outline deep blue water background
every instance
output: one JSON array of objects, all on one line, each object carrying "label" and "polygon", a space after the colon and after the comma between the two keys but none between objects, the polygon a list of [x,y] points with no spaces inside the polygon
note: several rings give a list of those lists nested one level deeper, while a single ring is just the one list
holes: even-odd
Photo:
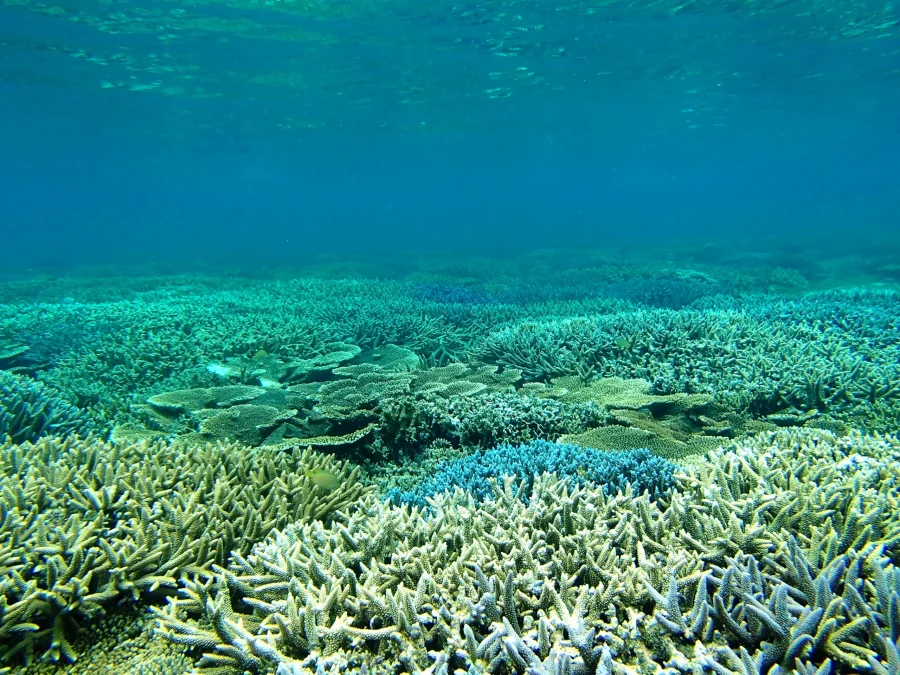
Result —
[{"label": "deep blue water background", "polygon": [[832,3],[828,13],[809,3],[622,5],[519,3],[338,5],[183,4],[135,2],[48,5],[0,3],[0,263],[29,266],[148,260],[269,263],[296,262],[315,253],[418,249],[496,253],[538,247],[620,243],[640,247],[669,241],[774,238],[784,241],[831,240],[836,247],[900,230],[900,7],[883,3]]}]

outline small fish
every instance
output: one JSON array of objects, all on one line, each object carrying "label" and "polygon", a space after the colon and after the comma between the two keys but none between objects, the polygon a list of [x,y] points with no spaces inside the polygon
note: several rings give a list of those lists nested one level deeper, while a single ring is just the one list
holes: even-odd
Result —
[{"label": "small fish", "polygon": [[340,480],[338,476],[332,472],[322,469],[316,469],[305,471],[305,477],[311,481],[315,485],[329,491],[336,489],[340,484]]},{"label": "small fish", "polygon": [[265,349],[261,349],[254,353],[254,354],[252,358],[255,362],[262,359],[268,355],[268,353]]}]

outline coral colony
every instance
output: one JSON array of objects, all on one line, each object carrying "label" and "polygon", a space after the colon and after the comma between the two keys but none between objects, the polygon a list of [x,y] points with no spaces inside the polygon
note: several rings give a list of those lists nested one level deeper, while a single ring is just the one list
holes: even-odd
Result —
[{"label": "coral colony", "polygon": [[663,262],[627,263],[584,251],[577,261],[549,251],[538,268],[499,259],[479,276],[474,265],[419,262],[402,275],[308,269],[289,278],[200,275],[108,278],[55,278],[0,283],[0,669],[11,674],[110,672],[140,675],[303,675],[367,673],[373,675],[748,675],[900,672],[900,337],[900,297],[887,281],[864,288],[824,273],[814,283],[780,267]]}]

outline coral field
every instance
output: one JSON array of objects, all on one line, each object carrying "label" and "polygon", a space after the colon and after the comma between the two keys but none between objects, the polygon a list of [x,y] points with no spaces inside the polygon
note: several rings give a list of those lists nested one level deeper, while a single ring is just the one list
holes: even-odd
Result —
[{"label": "coral field", "polygon": [[900,673],[900,294],[893,278],[873,276],[862,262],[811,258],[794,267],[778,266],[793,257],[734,257],[706,249],[656,252],[545,251],[504,258],[408,258],[310,263],[303,269],[134,274],[127,270],[86,270],[0,282],[0,673],[147,675],[388,675],[702,675]]},{"label": "coral field", "polygon": [[825,666],[891,672],[897,662],[900,577],[893,564],[900,544],[899,476],[900,444],[896,439],[857,436],[840,439],[827,431],[796,431],[758,437],[695,462],[679,476],[679,490],[668,499],[652,500],[629,489],[610,497],[598,488],[578,487],[547,474],[535,479],[526,504],[512,478],[495,484],[493,500],[478,503],[462,489],[430,499],[431,514],[367,498],[353,510],[338,513],[330,526],[314,521],[277,530],[247,556],[235,555],[229,565],[184,581],[184,594],[158,612],[161,635],[203,653],[200,663],[242,672],[366,669],[370,672],[465,670],[480,672],[658,672],[669,667],[688,672],[767,672],[772,666],[816,669]]}]

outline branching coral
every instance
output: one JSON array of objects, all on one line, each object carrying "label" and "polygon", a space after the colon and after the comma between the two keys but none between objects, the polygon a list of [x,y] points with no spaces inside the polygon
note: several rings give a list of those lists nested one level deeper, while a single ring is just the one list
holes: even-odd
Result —
[{"label": "branching coral", "polygon": [[[184,596],[159,615],[159,630],[221,670],[278,671],[284,675],[337,670],[445,675],[451,671],[576,675],[640,672],[749,673],[868,671],[876,675],[900,671],[900,541],[897,443],[895,439],[809,431],[772,433],[696,456],[748,432],[779,427],[896,430],[900,407],[900,296],[890,292],[819,292],[793,297],[735,295],[762,282],[799,284],[798,274],[673,269],[601,260],[585,252],[539,254],[513,261],[421,267],[406,280],[183,278],[69,282],[61,279],[0,290],[0,379],[0,431],[37,445],[3,446],[0,488],[0,656],[18,666],[20,657],[65,660],[77,649],[74,628],[138,597],[154,602],[181,583]],[[558,438],[587,448],[644,449],[685,461],[676,488],[651,499],[626,487],[621,495],[587,484],[588,462],[566,482],[531,474],[594,455],[578,448],[560,464],[519,461],[521,482],[458,481],[477,491],[440,495],[415,512],[368,498],[347,468],[312,454],[274,452],[300,443],[393,458],[431,446],[432,460],[449,459],[462,446]],[[86,413],[116,444],[39,437],[87,433]],[[180,438],[178,444],[131,445],[123,439],[140,434]],[[181,655],[140,665],[145,673],[185,667]],[[268,450],[206,443],[236,438]]]},{"label": "branching coral", "polygon": [[28,377],[0,371],[0,439],[7,437],[16,443],[35,441],[43,436],[50,435],[74,434],[84,436],[92,430],[93,424],[85,412],[68,403],[50,388]]},{"label": "branching coral", "polygon": [[20,344],[13,341],[0,338],[0,370],[12,372],[21,372],[30,370],[28,360],[29,353],[30,349],[28,345]]},{"label": "branching coral", "polygon": [[[520,369],[526,379],[545,381],[558,376],[643,378],[652,383],[654,393],[706,393],[734,409],[785,424],[807,424],[809,415],[877,429],[889,429],[900,408],[898,382],[897,293],[818,293],[790,299],[775,296],[705,297],[678,311],[656,309],[599,295],[604,290],[631,285],[629,268],[607,263],[600,267],[568,268],[564,278],[551,273],[539,284],[513,277],[493,281],[497,289],[479,286],[501,303],[440,304],[417,298],[418,284],[395,281],[299,279],[279,282],[231,278],[211,283],[208,277],[159,278],[98,283],[97,279],[48,282],[28,288],[50,302],[32,303],[33,295],[14,296],[9,287],[0,288],[9,305],[0,306],[0,367],[39,367],[41,379],[81,406],[90,405],[96,420],[128,421],[130,398],[220,383],[205,367],[213,363],[254,385],[260,377],[285,383],[311,379],[357,349],[373,350],[391,344],[409,350],[427,366],[471,361]],[[642,267],[640,286],[685,284],[707,291],[733,286],[698,271]],[[684,302],[666,292],[655,303],[679,306]],[[355,346],[348,351],[334,344],[347,342]]]},{"label": "branching coral", "polygon": [[484,362],[521,369],[526,380],[546,382],[559,376],[643,378],[652,383],[655,392],[707,393],[732,409],[764,418],[773,414],[775,423],[800,425],[818,416],[861,424],[870,429],[889,429],[900,405],[897,320],[899,296],[894,293],[830,293],[791,300],[760,296],[705,301],[681,311],[631,309],[600,315],[558,318],[551,316],[500,326],[477,340],[471,353]]},{"label": "branching coral", "polygon": [[[272,529],[295,522],[328,517],[334,509],[351,502],[365,492],[351,467],[314,452],[275,453],[232,445],[137,444],[115,445],[93,440],[46,438],[34,444],[0,446],[0,504],[3,514],[0,534],[0,655],[9,660],[18,656],[30,661],[34,650],[49,661],[72,660],[75,655],[70,642],[71,628],[102,613],[105,606],[124,597],[134,599],[162,587],[174,587],[180,574],[224,563],[231,552],[246,553]],[[338,488],[332,491],[317,486],[304,472],[324,469],[338,476]]]},{"label": "branching coral", "polygon": [[[626,591],[641,592],[636,569],[630,569],[630,557],[617,552],[618,543],[633,551],[636,540],[612,520],[616,507],[597,494],[589,501],[585,492],[570,493],[565,483],[547,477],[537,481],[528,506],[521,501],[512,482],[497,492],[498,501],[480,507],[462,493],[434,500],[431,518],[369,499],[357,511],[348,511],[330,528],[315,525],[287,528],[213,576],[185,582],[186,597],[160,612],[160,632],[171,640],[205,651],[204,664],[262,672],[271,667],[299,661],[310,668],[335,661],[380,671],[398,664],[405,670],[425,670],[435,655],[456,666],[494,669],[500,662],[511,666],[531,659],[526,652],[540,645],[541,658],[552,662],[562,654],[596,668],[602,648],[595,628],[587,628],[585,621],[601,626],[620,644],[629,631],[607,623],[606,614],[615,598]],[[205,618],[200,624],[186,621],[187,614],[200,612]],[[622,504],[634,502],[632,493],[620,498]],[[573,649],[563,647],[564,640],[572,640]]]},{"label": "branching coral", "polygon": [[418,447],[439,439],[461,446],[473,446],[487,448],[504,443],[525,443],[539,439],[555,440],[563,434],[579,433],[604,422],[604,415],[599,407],[591,403],[574,404],[517,393],[499,393],[487,392],[477,396],[459,396],[448,398],[436,395],[426,395],[390,401],[381,406],[380,422],[382,438],[395,445]]},{"label": "branching coral", "polygon": [[637,495],[647,490],[654,499],[661,496],[674,486],[675,465],[644,450],[618,451],[605,451],[583,448],[579,446],[537,440],[527,444],[517,445],[502,445],[486,451],[479,450],[463,458],[452,461],[439,468],[419,486],[410,491],[393,490],[387,494],[394,503],[404,503],[425,506],[427,497],[462,487],[478,501],[492,496],[491,480],[498,481],[504,476],[513,476],[522,481],[525,495],[529,490],[535,476],[546,472],[569,478],[577,484],[593,483],[612,494],[629,486]]},{"label": "branching coral", "polygon": [[107,614],[90,623],[89,629],[72,636],[72,645],[79,655],[78,661],[67,663],[55,663],[36,661],[28,666],[16,664],[15,675],[95,675],[99,673],[127,673],[131,675],[189,675],[193,670],[193,661],[183,647],[157,639],[153,633],[153,617],[142,604],[126,606],[110,607]]},{"label": "branching coral", "polygon": [[229,566],[184,582],[184,596],[159,613],[159,632],[167,638],[205,653],[201,664],[255,672],[308,673],[317,669],[366,667],[369,672],[415,672],[474,668],[486,672],[551,673],[624,673],[671,664],[682,670],[767,673],[774,667],[816,669],[830,662],[887,673],[897,654],[898,574],[890,561],[900,538],[900,516],[896,507],[900,485],[883,478],[900,467],[900,441],[858,436],[841,439],[825,432],[776,433],[717,453],[709,460],[697,460],[679,477],[680,490],[657,502],[628,492],[611,497],[596,488],[580,488],[546,475],[537,479],[525,503],[519,498],[525,489],[511,480],[495,488],[493,500],[479,504],[463,491],[430,500],[430,515],[369,499],[337,516],[330,526],[315,522],[278,531],[246,556],[236,556]]}]

